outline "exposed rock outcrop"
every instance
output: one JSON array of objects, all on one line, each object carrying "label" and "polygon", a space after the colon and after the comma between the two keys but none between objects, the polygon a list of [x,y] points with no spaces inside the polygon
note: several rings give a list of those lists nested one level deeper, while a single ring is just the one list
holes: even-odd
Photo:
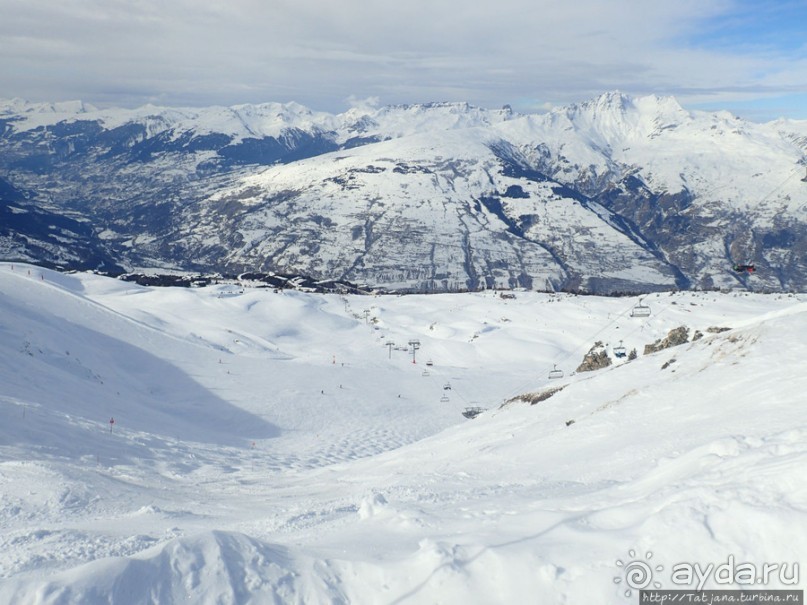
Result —
[{"label": "exposed rock outcrop", "polygon": [[604,345],[601,341],[597,341],[584,357],[582,363],[577,367],[576,372],[586,372],[598,370],[612,365],[612,360],[608,355]]},{"label": "exposed rock outcrop", "polygon": [[672,347],[687,343],[689,340],[689,328],[685,326],[681,326],[671,330],[665,338],[657,340],[652,344],[645,345],[644,352],[645,355],[653,353]]},{"label": "exposed rock outcrop", "polygon": [[565,385],[560,387],[546,389],[538,392],[525,393],[512,398],[505,402],[502,406],[505,406],[515,402],[523,402],[534,405],[548,399],[565,388]]}]

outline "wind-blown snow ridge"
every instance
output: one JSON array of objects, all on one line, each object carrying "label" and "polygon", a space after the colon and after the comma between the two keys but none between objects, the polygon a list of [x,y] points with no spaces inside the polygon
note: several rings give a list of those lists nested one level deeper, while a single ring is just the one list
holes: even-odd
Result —
[{"label": "wind-blown snow ridge", "polygon": [[[143,287],[91,274],[64,275],[27,265],[0,263],[0,356],[0,524],[0,603],[318,603],[527,602],[539,595],[548,602],[632,602],[623,566],[630,552],[652,553],[655,580],[665,588],[695,588],[674,584],[670,571],[676,563],[787,563],[786,573],[753,588],[805,588],[792,564],[804,562],[807,442],[803,405],[807,300],[801,295],[698,292],[647,295],[650,317],[630,317],[637,298],[605,298],[521,292],[505,299],[492,292],[433,296],[375,297],[324,295],[219,286],[195,289]],[[619,343],[639,356],[594,373],[572,373],[595,340],[609,352]],[[704,337],[644,356],[642,347],[683,324]],[[502,400],[561,386],[561,390],[533,405]],[[459,414],[469,404],[489,408],[470,422]],[[706,588],[743,588],[712,575]],[[551,382],[546,373],[557,363],[567,377]],[[419,340],[416,360],[405,343]]]}]

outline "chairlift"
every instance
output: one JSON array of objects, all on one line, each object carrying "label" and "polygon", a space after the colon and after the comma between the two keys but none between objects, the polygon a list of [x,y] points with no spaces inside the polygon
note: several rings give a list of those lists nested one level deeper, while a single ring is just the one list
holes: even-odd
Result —
[{"label": "chairlift", "polygon": [[451,384],[447,382],[443,387],[444,390],[451,390]]},{"label": "chairlift", "polygon": [[631,317],[647,317],[651,315],[651,311],[650,307],[644,304],[640,301],[631,311]]},{"label": "chairlift", "polygon": [[424,369],[422,372],[422,376],[430,376],[430,375],[429,371]]},{"label": "chairlift", "polygon": [[807,174],[804,175],[806,176],[802,178],[801,181],[803,182],[807,182]]},{"label": "chairlift", "polygon": [[449,402],[450,400],[448,396],[447,395],[443,395],[440,399],[440,402],[445,403]]},{"label": "chairlift", "polygon": [[627,352],[625,347],[622,345],[622,341],[621,340],[619,346],[615,347],[614,346],[613,352],[616,358],[623,358],[627,356]]},{"label": "chairlift", "polygon": [[433,366],[433,362],[430,358],[426,363],[426,364],[428,367],[432,367]]},{"label": "chairlift", "polygon": [[548,378],[551,379],[556,379],[563,378],[564,374],[563,370],[557,368],[556,364],[553,364],[554,369],[553,370],[549,372]]}]

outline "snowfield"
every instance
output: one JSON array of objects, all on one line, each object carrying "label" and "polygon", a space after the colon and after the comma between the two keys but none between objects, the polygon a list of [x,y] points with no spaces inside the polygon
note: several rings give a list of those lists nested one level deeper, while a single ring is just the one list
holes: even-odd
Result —
[{"label": "snowfield", "polygon": [[[804,589],[807,552],[807,295],[700,292],[648,294],[649,317],[630,316],[639,300],[521,292],[372,297],[321,295],[221,284],[201,289],[147,288],[91,274],[61,274],[28,265],[0,264],[0,604],[204,604],[639,603],[639,588]],[[595,372],[574,372],[596,341],[616,363]],[[690,342],[644,356],[644,348],[680,326],[688,326]],[[715,573],[717,567],[761,570],[768,564],[768,577]],[[711,572],[686,584],[680,570],[688,565]],[[461,416],[467,406],[487,409],[472,421]],[[639,566],[649,574],[642,586],[628,571]],[[619,344],[638,357],[614,359]],[[565,372],[560,380],[547,378],[554,367]]]}]

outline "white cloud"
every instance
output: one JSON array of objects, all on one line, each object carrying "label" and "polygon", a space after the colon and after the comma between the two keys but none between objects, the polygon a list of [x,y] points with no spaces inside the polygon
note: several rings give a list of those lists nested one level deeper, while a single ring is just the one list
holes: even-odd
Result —
[{"label": "white cloud", "polygon": [[354,95],[350,95],[346,100],[347,104],[352,108],[359,109],[371,109],[379,107],[381,103],[379,97],[374,97],[360,98]]},{"label": "white cloud", "polygon": [[339,0],[229,0],[61,0],[0,0],[0,51],[0,88],[4,95],[53,100],[78,97],[94,102],[128,104],[156,101],[172,104],[205,104],[295,100],[321,110],[344,110],[346,98],[377,97],[384,103],[461,100],[490,107],[532,98],[537,103],[565,103],[615,88],[630,93],[676,94],[684,103],[688,97],[728,94],[739,87],[751,92],[755,86],[804,86],[804,66],[775,53],[757,57],[688,47],[685,41],[697,33],[702,23],[732,9],[731,1],[678,0],[667,4],[634,0],[504,0],[458,4],[453,0]]}]

